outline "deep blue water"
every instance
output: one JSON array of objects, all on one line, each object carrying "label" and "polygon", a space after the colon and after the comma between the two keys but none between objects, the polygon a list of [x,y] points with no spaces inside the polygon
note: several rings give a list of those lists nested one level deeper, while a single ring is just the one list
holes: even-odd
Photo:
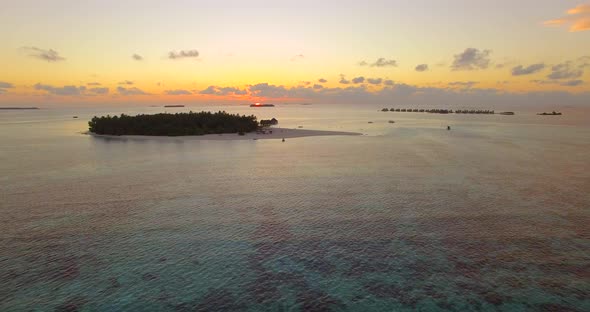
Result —
[{"label": "deep blue water", "polygon": [[[246,141],[130,140],[95,138],[81,134],[89,117],[118,110],[53,110],[0,112],[0,311],[411,311],[590,311],[590,129],[575,113],[558,117],[541,117],[525,112],[512,116],[443,116],[385,113],[373,109],[280,107],[256,113],[262,118],[277,117],[284,127],[363,132],[363,137],[312,137],[295,139]],[[135,108],[125,112],[155,112],[162,108]],[[230,111],[251,112],[244,108],[231,107]]]}]

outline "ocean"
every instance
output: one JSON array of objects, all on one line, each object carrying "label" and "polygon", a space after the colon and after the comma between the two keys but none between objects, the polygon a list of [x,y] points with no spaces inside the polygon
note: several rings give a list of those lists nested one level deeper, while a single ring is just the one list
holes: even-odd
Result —
[{"label": "ocean", "polygon": [[[590,311],[590,110],[565,108],[562,116],[537,116],[532,109],[517,111],[515,116],[489,115],[446,115],[382,112],[376,107],[289,104],[266,109],[238,106],[66,108],[0,112],[0,311],[486,311]],[[217,110],[257,115],[261,119],[277,117],[280,127],[359,132],[363,136],[323,136],[275,140],[208,141],[173,138],[166,140],[109,139],[85,135],[88,120],[95,115],[188,111]]]}]

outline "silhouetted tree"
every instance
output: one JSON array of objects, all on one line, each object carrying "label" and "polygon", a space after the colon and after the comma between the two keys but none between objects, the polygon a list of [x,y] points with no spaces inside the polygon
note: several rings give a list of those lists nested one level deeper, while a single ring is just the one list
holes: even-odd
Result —
[{"label": "silhouetted tree", "polygon": [[179,113],[173,114],[163,113],[151,115],[142,114],[134,116],[129,115],[93,117],[89,123],[89,131],[96,134],[121,135],[175,136],[248,132],[255,131],[258,127],[257,117],[253,115],[249,116],[236,114],[230,114],[224,111],[220,111],[216,113],[206,112],[191,112],[187,113]]}]

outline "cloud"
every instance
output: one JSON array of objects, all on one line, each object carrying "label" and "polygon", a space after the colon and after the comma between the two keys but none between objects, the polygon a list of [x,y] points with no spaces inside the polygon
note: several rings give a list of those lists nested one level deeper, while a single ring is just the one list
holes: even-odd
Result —
[{"label": "cloud", "polygon": [[314,87],[312,88],[317,90],[318,89],[322,89],[323,87],[323,86],[319,84],[315,84],[312,86]]},{"label": "cloud", "polygon": [[281,85],[282,86],[271,85],[267,83],[261,83],[249,86],[249,91],[253,96],[264,97],[270,97],[274,98],[285,97],[286,95],[287,88]]},{"label": "cloud", "polygon": [[35,47],[22,47],[21,50],[28,54],[28,56],[40,59],[49,62],[53,62],[64,61],[65,59],[64,57],[60,56],[58,52],[54,50],[50,49],[46,50]]},{"label": "cloud", "polygon": [[384,80],[384,85],[389,86],[393,86],[395,84],[393,80]]},{"label": "cloud", "polygon": [[571,80],[562,83],[559,85],[566,86],[578,86],[583,84],[585,82],[582,80]]},{"label": "cloud", "polygon": [[168,58],[171,59],[175,59],[192,58],[196,58],[199,56],[199,52],[196,50],[182,50],[177,52],[173,51],[169,52],[168,54]]},{"label": "cloud", "polygon": [[429,66],[426,64],[420,64],[415,67],[415,71],[420,72],[428,71],[429,70]]},{"label": "cloud", "polygon": [[342,84],[350,84],[350,81],[345,78],[345,75],[341,74],[340,77],[339,83]]},{"label": "cloud", "polygon": [[525,67],[521,65],[515,66],[517,67],[512,68],[512,75],[515,76],[527,75],[535,73],[540,71],[545,68],[545,64],[541,63],[537,63],[539,64],[533,64],[529,66]]},{"label": "cloud", "polygon": [[586,30],[590,30],[590,4],[580,4],[574,8],[567,11],[565,16],[560,18],[547,21],[543,23],[545,26],[552,27],[569,26],[569,32],[577,32]]},{"label": "cloud", "polygon": [[586,64],[580,64],[576,65],[573,61],[568,61],[563,63],[552,66],[551,73],[546,77],[553,80],[568,79],[573,79],[581,77],[583,75]]},{"label": "cloud", "polygon": [[124,96],[141,95],[147,95],[149,94],[135,87],[126,88],[124,87],[119,86],[118,88],[117,86],[117,92],[122,95]]},{"label": "cloud", "polygon": [[489,55],[491,54],[491,50],[480,50],[473,48],[467,48],[464,52],[454,55],[454,60],[451,69],[455,71],[464,70],[471,70],[486,69],[489,67],[490,61]]},{"label": "cloud", "polygon": [[121,85],[133,85],[134,83],[133,81],[125,80],[126,81],[122,81],[117,84]]},{"label": "cloud", "polygon": [[89,92],[100,95],[104,95],[109,93],[109,88],[105,87],[99,87],[97,88],[92,88],[88,89]]},{"label": "cloud", "polygon": [[8,91],[5,89],[9,89],[14,87],[13,84],[5,82],[0,81],[0,94],[6,93]]},{"label": "cloud", "polygon": [[293,56],[291,59],[292,62],[304,59],[306,57],[302,54],[298,54],[298,55]]},{"label": "cloud", "polygon": [[361,76],[360,77],[356,77],[352,79],[352,83],[357,84],[363,83],[365,80],[365,78]]},{"label": "cloud", "polygon": [[60,87],[56,87],[49,85],[44,85],[40,83],[38,83],[34,85],[35,90],[40,90],[48,92],[50,94],[62,96],[78,96],[82,95],[85,90],[86,92],[86,87],[84,86],[79,86],[79,87],[71,85],[69,86]]},{"label": "cloud", "polygon": [[102,84],[98,82],[91,82],[86,84],[89,86],[99,86]]},{"label": "cloud", "polygon": [[566,81],[552,80],[532,80],[529,82],[531,82],[543,85],[557,85],[571,87],[579,86],[585,83],[584,82],[583,80],[570,80]]},{"label": "cloud", "polygon": [[458,81],[454,82],[449,82],[448,85],[452,87],[458,87],[471,88],[475,85],[479,83],[480,82],[472,81],[466,81],[464,82]]},{"label": "cloud", "polygon": [[370,84],[376,85],[380,85],[383,81],[383,79],[381,78],[368,78],[367,81]]},{"label": "cloud", "polygon": [[247,94],[247,90],[242,90],[238,88],[230,87],[226,87],[210,86],[205,89],[201,91],[197,92],[200,94],[211,95],[223,96],[232,95],[243,95]]},{"label": "cloud", "polygon": [[163,92],[168,95],[190,95],[193,93],[187,90],[178,89],[176,90],[167,90]]},{"label": "cloud", "polygon": [[493,88],[464,88],[464,86],[473,86],[475,82],[456,82],[455,85],[463,87],[458,88],[442,87],[426,87],[392,82],[389,86],[384,79],[385,87],[377,89],[364,84],[352,86],[348,85],[334,88],[325,88],[315,89],[311,86],[300,86],[288,87],[266,83],[261,83],[249,86],[248,89],[253,96],[269,99],[302,100],[325,104],[356,104],[380,106],[395,103],[401,103],[412,106],[417,105],[425,107],[481,107],[486,109],[509,110],[515,106],[528,105],[532,106],[561,104],[562,105],[587,105],[590,95],[590,91],[576,93],[564,91],[532,91],[528,92],[518,91],[510,91]]},{"label": "cloud", "polygon": [[131,58],[137,61],[142,61],[144,59],[141,55],[137,54],[134,54],[130,57],[133,57]]},{"label": "cloud", "polygon": [[322,83],[327,83],[327,80],[323,78],[321,78],[317,80],[319,81],[317,82]]},{"label": "cloud", "polygon": [[381,67],[397,67],[397,61],[392,59],[388,60],[384,58],[379,58],[373,63],[369,64],[368,62],[364,61],[358,62],[359,66]]}]

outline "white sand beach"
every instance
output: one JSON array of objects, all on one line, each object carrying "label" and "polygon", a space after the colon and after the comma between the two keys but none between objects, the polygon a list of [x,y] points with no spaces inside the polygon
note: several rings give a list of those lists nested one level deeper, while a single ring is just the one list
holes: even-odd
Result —
[{"label": "white sand beach", "polygon": [[237,133],[225,134],[213,134],[189,136],[154,136],[132,135],[123,135],[119,136],[109,135],[101,135],[88,132],[86,134],[96,137],[119,139],[155,140],[168,140],[172,139],[195,140],[252,140],[275,139],[286,139],[306,137],[317,136],[355,136],[362,135],[362,133],[351,132],[333,131],[314,130],[302,129],[272,128],[263,133],[251,132],[244,135],[238,135]]}]

